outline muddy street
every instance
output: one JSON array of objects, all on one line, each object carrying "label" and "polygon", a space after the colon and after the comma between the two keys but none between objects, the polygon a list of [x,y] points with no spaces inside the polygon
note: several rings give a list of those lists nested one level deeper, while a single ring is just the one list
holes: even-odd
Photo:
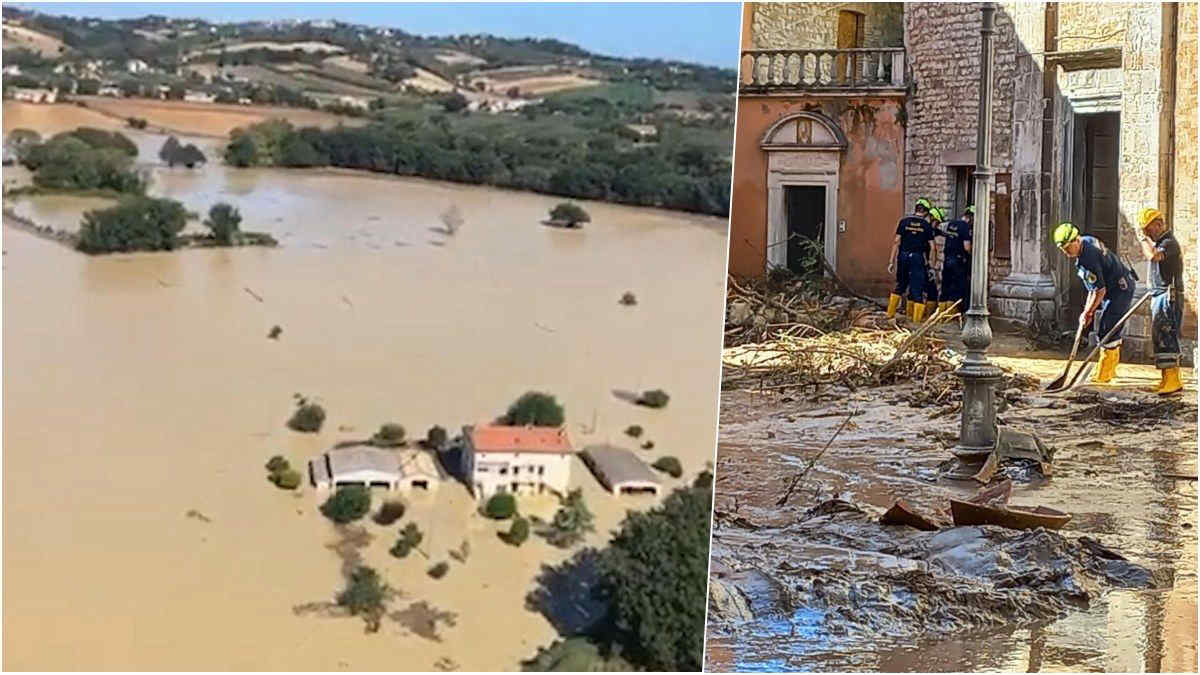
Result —
[{"label": "muddy street", "polygon": [[[1013,479],[1012,505],[1050,507],[1073,515],[1061,530],[1016,531],[992,526],[945,528],[937,533],[878,523],[880,515],[900,497],[926,516],[949,523],[948,499],[968,499],[981,484],[941,477],[958,435],[959,412],[953,397],[920,408],[919,381],[864,388],[727,390],[722,394],[707,655],[708,670],[877,670],[881,671],[1096,670],[1159,671],[1196,669],[1196,574],[1195,389],[1189,368],[1186,396],[1165,400],[1136,390],[1152,384],[1157,374],[1150,366],[1124,365],[1116,387],[1082,387],[1058,397],[1044,396],[1032,378],[1048,379],[1062,363],[1053,352],[1032,352],[1015,336],[999,333],[996,362],[1011,372],[1009,386],[1001,395],[1000,424],[1035,433],[1055,451],[1048,478],[1030,464],[1006,460],[992,480]],[[779,504],[794,476],[811,464],[783,505]],[[823,453],[824,446],[853,411],[857,412]]]}]

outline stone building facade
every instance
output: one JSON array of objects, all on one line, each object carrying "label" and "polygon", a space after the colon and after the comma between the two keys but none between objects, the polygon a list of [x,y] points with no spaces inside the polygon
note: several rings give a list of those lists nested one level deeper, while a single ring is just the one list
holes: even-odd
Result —
[{"label": "stone building facade", "polygon": [[[1145,205],[1166,212],[1185,251],[1185,330],[1192,348],[1196,331],[1197,3],[999,2],[996,17],[992,130],[992,251],[989,279],[993,315],[1058,331],[1072,327],[1084,294],[1070,266],[1049,240],[1054,223],[1070,219],[1134,262],[1144,285],[1147,278],[1131,224]],[[743,18],[742,51],[838,47],[847,43],[847,12],[859,12],[855,47],[903,47],[904,81],[897,89],[791,86],[785,71],[797,62],[743,58],[731,218],[730,273],[757,276],[771,266],[776,195],[771,194],[773,154],[765,136],[773,123],[800,110],[820,113],[844,139],[836,170],[838,274],[862,292],[886,293],[886,250],[874,254],[890,236],[896,220],[920,196],[958,215],[973,200],[979,87],[980,3],[747,3]],[[1126,340],[1130,358],[1149,349],[1147,313],[1132,319]],[[857,242],[875,242],[860,253],[853,253]],[[755,86],[765,75],[776,79],[767,86]]]},{"label": "stone building facade", "polygon": [[[1188,284],[1185,333],[1195,336],[1196,203],[1195,86],[1196,3],[1044,3],[1000,2],[997,16],[993,121],[994,227],[990,285],[993,312],[999,316],[1061,328],[1072,326],[1084,294],[1068,261],[1051,246],[1050,233],[1054,223],[1068,219],[1106,242],[1136,265],[1144,286],[1147,276],[1131,225],[1143,207],[1156,206],[1169,216],[1183,245]],[[963,189],[957,185],[973,164],[978,98],[979,4],[914,3],[904,6],[906,46],[913,79],[906,139],[906,203],[922,196],[957,205]],[[1149,351],[1148,310],[1132,319],[1127,332],[1129,356]]]}]

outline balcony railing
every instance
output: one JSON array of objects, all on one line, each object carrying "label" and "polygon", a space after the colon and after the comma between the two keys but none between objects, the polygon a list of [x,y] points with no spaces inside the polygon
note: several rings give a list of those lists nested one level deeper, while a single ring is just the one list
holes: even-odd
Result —
[{"label": "balcony railing", "polygon": [[853,49],[775,49],[742,51],[740,91],[747,93],[756,93],[796,91],[851,91],[855,90],[902,89],[907,86],[904,63],[905,53],[904,48],[857,48]]}]

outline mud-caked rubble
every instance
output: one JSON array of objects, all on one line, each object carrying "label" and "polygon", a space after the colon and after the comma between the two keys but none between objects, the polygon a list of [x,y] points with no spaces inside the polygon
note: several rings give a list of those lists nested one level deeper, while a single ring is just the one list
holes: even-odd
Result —
[{"label": "mud-caked rubble", "polygon": [[1085,537],[1075,539],[1042,529],[1020,531],[991,526],[954,527],[933,532],[878,524],[878,516],[848,503],[833,501],[811,510],[790,526],[774,528],[750,528],[734,523],[718,523],[723,531],[714,550],[713,578],[710,593],[710,622],[732,631],[775,618],[793,624],[800,609],[808,629],[816,634],[841,635],[857,632],[927,639],[980,628],[1053,619],[1073,608],[1084,608],[1111,588],[1154,588],[1153,573]]}]

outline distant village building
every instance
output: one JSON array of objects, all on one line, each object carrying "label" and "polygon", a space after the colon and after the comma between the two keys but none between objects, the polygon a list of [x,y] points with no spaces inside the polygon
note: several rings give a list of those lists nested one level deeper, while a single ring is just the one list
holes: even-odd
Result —
[{"label": "distant village building", "polygon": [[657,126],[644,124],[627,124],[626,128],[633,132],[638,136],[639,140],[646,141],[656,140],[658,135]]},{"label": "distant village building", "polygon": [[605,445],[586,447],[581,456],[583,460],[596,476],[599,481],[611,492],[616,495],[643,493],[658,495],[661,489],[661,483],[648,466],[629,449]]},{"label": "distant village building", "polygon": [[99,96],[118,97],[123,97],[123,92],[119,86],[113,83],[106,83],[99,87],[97,93]]},{"label": "distant village building", "polygon": [[150,66],[145,61],[138,59],[132,59],[127,61],[125,65],[128,72],[135,74],[143,73],[149,70]]},{"label": "distant village building", "polygon": [[58,89],[24,88],[13,88],[12,92],[12,96],[14,100],[25,102],[51,104],[57,101]]},{"label": "distant village building", "polygon": [[183,100],[187,102],[200,103],[212,103],[216,100],[216,95],[208,92],[196,91],[189,90],[185,92]]},{"label": "distant village building", "polygon": [[[895,281],[887,271],[888,245],[898,221],[923,196],[956,218],[974,201],[981,17],[979,3],[804,3],[748,3],[744,5],[729,269],[736,276],[762,276],[771,268],[801,265],[803,237],[818,240],[837,275],[859,293],[885,296]],[[998,2],[996,16],[989,279],[992,315],[1062,329],[1073,327],[1085,294],[1067,259],[1055,250],[1049,236],[1054,224],[1068,219],[1130,260],[1140,269],[1139,296],[1148,278],[1131,223],[1143,207],[1157,206],[1176,229],[1184,257],[1185,334],[1196,335],[1197,109],[1197,3],[1046,3]],[[1125,331],[1127,355],[1150,346],[1148,312],[1134,315]]]},{"label": "distant village building", "polygon": [[361,97],[346,95],[338,96],[337,103],[343,106],[357,108],[363,110],[368,110],[370,103],[368,99]]},{"label": "distant village building", "polygon": [[567,494],[572,457],[575,453],[565,427],[559,428],[483,424],[463,427],[460,473],[477,499],[485,499],[497,493],[541,494],[548,490],[561,496]]},{"label": "distant village building", "polygon": [[3,68],[3,74],[10,76],[18,76],[22,74],[20,66],[15,64],[11,64]]},{"label": "distant village building", "polygon": [[398,449],[384,449],[366,446],[331,449],[308,463],[310,481],[313,486],[320,489],[333,489],[344,486],[357,485],[369,487],[385,487],[390,490],[436,489],[444,477],[436,460],[426,451],[402,448]]}]

